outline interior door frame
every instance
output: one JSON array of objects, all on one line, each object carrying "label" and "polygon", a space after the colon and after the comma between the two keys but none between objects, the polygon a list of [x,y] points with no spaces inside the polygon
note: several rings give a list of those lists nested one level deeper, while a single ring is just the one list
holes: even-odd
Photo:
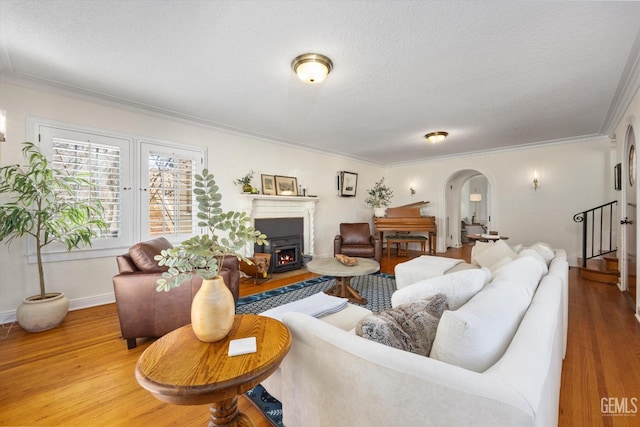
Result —
[{"label": "interior door frame", "polygon": [[[622,177],[624,184],[622,187],[621,202],[621,209],[619,209],[620,220],[623,220],[627,215],[627,205],[629,198],[627,192],[627,182],[629,182],[628,156],[630,147],[629,140],[630,132],[633,131],[635,141],[636,159],[636,163],[635,167],[638,171],[638,155],[640,155],[638,144],[638,128],[634,117],[629,117],[625,123],[624,134],[624,140],[621,155],[621,161],[624,166],[622,169]],[[620,235],[621,235],[619,259],[620,271],[620,287],[621,291],[628,291],[628,285],[627,280],[628,272],[627,256],[628,258],[627,243],[629,238],[627,234],[629,227],[621,226]],[[638,256],[640,247],[640,239],[638,239],[638,213],[636,209],[636,218],[632,218],[636,226],[636,256]],[[636,204],[640,199],[640,176],[636,171],[635,193]],[[636,286],[636,291],[635,302],[636,300],[635,315],[640,322],[640,305],[638,288]],[[638,266],[636,265],[636,277]]]}]

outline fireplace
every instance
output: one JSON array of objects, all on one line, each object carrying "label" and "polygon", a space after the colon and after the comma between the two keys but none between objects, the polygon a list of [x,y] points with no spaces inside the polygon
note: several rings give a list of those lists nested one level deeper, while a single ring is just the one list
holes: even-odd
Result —
[{"label": "fireplace", "polygon": [[303,241],[303,218],[266,218],[264,219],[255,219],[255,227],[268,236],[266,245],[255,245],[254,250],[255,253],[267,253],[271,254],[270,273],[278,273],[298,269],[302,267],[303,263],[302,251],[304,246]]},{"label": "fireplace", "polygon": [[277,273],[298,269],[302,267],[302,238],[299,236],[288,236],[272,238],[267,238],[267,243],[261,247],[262,252],[271,254],[270,272]]}]

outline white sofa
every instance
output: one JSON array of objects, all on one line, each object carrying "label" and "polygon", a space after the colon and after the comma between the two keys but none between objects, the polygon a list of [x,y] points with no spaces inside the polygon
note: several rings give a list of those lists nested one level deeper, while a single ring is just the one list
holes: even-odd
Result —
[{"label": "white sofa", "polygon": [[[265,382],[265,388],[283,403],[283,422],[287,427],[340,426],[411,426],[422,425],[445,426],[557,426],[562,361],[566,347],[568,267],[565,250],[555,250],[555,256],[548,265],[548,270],[533,288],[534,293],[503,353],[488,369],[478,372],[428,357],[417,355],[364,339],[347,330],[351,323],[337,327],[322,320],[298,313],[286,313],[282,319],[292,333],[293,342],[277,376]],[[458,310],[482,300],[481,294],[505,286],[494,283],[498,276]],[[410,286],[398,292],[414,292]],[[439,339],[441,320],[435,342]]]}]

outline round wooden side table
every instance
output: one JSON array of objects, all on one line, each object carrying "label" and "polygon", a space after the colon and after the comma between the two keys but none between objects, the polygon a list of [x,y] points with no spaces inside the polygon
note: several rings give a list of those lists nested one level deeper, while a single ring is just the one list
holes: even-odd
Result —
[{"label": "round wooden side table", "polygon": [[321,259],[308,262],[306,266],[308,271],[318,274],[332,276],[336,278],[336,285],[324,293],[338,297],[347,298],[352,302],[358,303],[363,305],[367,303],[367,299],[361,296],[354,288],[350,286],[350,279],[356,276],[367,275],[376,272],[380,269],[379,263],[371,259],[356,257],[357,264],[353,266],[348,266],[344,265],[334,258]]},{"label": "round wooden side table", "polygon": [[[136,378],[140,385],[160,400],[167,403],[185,405],[211,404],[209,425],[221,425],[253,426],[252,422],[245,414],[239,413],[237,406],[237,396],[251,389],[274,372],[290,348],[291,336],[286,326],[277,320],[268,317],[253,315],[236,315],[232,330],[223,340],[213,343],[203,343],[196,338],[190,325],[179,328],[162,337],[148,347],[139,358],[135,371]],[[234,339],[244,338],[256,336],[257,352],[232,357],[228,356],[229,342]]]}]

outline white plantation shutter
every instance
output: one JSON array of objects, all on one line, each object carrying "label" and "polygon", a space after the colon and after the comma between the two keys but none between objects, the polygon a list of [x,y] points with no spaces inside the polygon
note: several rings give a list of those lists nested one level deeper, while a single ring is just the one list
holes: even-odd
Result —
[{"label": "white plantation shutter", "polygon": [[108,230],[100,235],[100,238],[117,238],[120,232],[120,226],[121,216],[120,209],[121,193],[120,189],[121,153],[120,147],[111,145],[96,144],[91,142],[77,141],[54,137],[52,142],[53,150],[51,165],[60,175],[84,178],[94,186],[94,192],[89,192],[88,186],[81,187],[76,190],[76,200],[98,200],[101,204],[104,211],[104,219],[109,225]]},{"label": "white plantation shutter", "polygon": [[143,143],[143,158],[148,162],[147,169],[147,175],[142,177],[147,186],[142,190],[147,193],[146,198],[147,202],[145,212],[146,216],[143,220],[142,231],[144,236],[151,238],[159,236],[174,237],[180,240],[188,238],[196,232],[196,206],[193,191],[194,174],[202,171],[203,151],[162,147],[147,143]]},{"label": "white plantation shutter", "polygon": [[[79,200],[99,199],[105,211],[105,219],[109,225],[108,231],[92,241],[91,247],[81,247],[68,254],[64,245],[52,244],[45,247],[44,261],[51,261],[117,255],[125,252],[135,243],[163,235],[176,244],[198,232],[193,191],[194,174],[203,171],[206,149],[198,147],[165,142],[142,140],[135,137],[103,130],[35,118],[28,118],[29,137],[40,141],[40,148],[54,169],[64,175],[81,177],[92,182],[96,187],[92,193],[86,188],[78,188],[74,196]],[[28,248],[29,262],[35,262],[35,246],[31,240]]]},{"label": "white plantation shutter", "polygon": [[[131,158],[130,151],[133,143],[131,139],[100,134],[96,132],[78,130],[52,125],[38,125],[37,129],[40,148],[49,161],[51,166],[61,174],[83,178],[90,181],[97,187],[93,193],[89,193],[87,188],[79,188],[75,195],[79,200],[98,199],[104,208],[104,218],[108,225],[108,230],[102,233],[99,238],[94,238],[90,247],[82,246],[72,252],[77,253],[86,250],[92,251],[130,246],[133,239],[134,231],[131,221],[133,217],[134,207],[130,168]],[[55,256],[51,255],[50,260],[69,258],[63,245],[51,244],[44,248],[44,252],[60,254]]]}]

